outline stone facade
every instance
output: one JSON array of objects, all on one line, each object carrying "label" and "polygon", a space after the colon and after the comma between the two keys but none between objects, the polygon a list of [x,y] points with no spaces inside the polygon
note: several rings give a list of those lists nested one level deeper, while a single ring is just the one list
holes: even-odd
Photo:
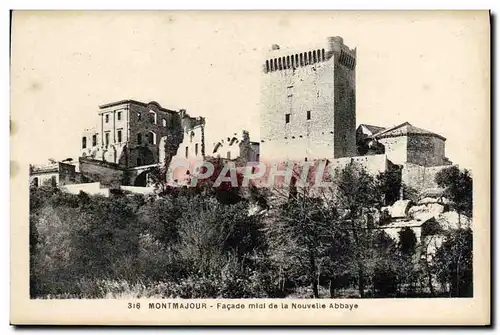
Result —
[{"label": "stone facade", "polygon": [[240,161],[243,165],[249,162],[258,162],[260,157],[260,146],[258,142],[251,142],[248,131],[242,131],[241,134],[235,133],[228,137],[213,143],[213,148],[208,155],[214,157]]},{"label": "stone facade", "polygon": [[339,171],[345,168],[348,164],[353,163],[365,169],[368,174],[375,175],[384,172],[387,170],[391,163],[389,162],[385,153],[380,155],[373,155],[350,157],[336,159],[331,162],[332,169]]},{"label": "stone facade", "polygon": [[390,161],[396,164],[402,165],[408,163],[424,166],[437,166],[448,165],[449,161],[445,156],[445,143],[446,139],[442,136],[437,134],[414,126],[407,122],[391,128],[384,130],[371,136],[372,139],[381,143],[384,147],[385,153]]},{"label": "stone facade", "polygon": [[355,134],[356,122],[356,93],[355,74],[356,50],[348,48],[340,37],[327,38],[327,43],[295,50],[289,49],[282,49],[274,45],[263,66],[262,104],[260,126],[261,137],[260,160],[264,162],[279,160],[289,160],[298,161],[356,156]]},{"label": "stone facade", "polygon": [[56,162],[48,165],[30,166],[30,186],[34,187],[47,186],[53,186],[51,187],[61,186],[69,184],[73,184],[79,180],[79,176],[76,170],[76,166],[72,164],[61,162]]},{"label": "stone facade", "polygon": [[128,184],[126,172],[126,170],[117,164],[104,161],[95,160],[81,157],[79,161],[80,174],[82,175],[82,181],[87,182],[98,182],[104,186],[112,188],[119,188],[123,184]]},{"label": "stone facade", "polygon": [[406,185],[414,189],[419,192],[428,189],[434,189],[438,188],[435,178],[438,172],[446,168],[452,167],[451,165],[431,166],[425,166],[411,163],[407,163],[403,165],[402,174],[402,182]]},{"label": "stone facade", "polygon": [[160,138],[167,136],[175,136],[179,130],[181,121],[178,113],[172,110],[164,109],[157,102],[144,103],[132,100],[125,100],[99,106],[99,122],[97,126],[84,131],[82,138],[81,156],[117,164],[121,167],[127,168],[158,163],[160,154]]}]

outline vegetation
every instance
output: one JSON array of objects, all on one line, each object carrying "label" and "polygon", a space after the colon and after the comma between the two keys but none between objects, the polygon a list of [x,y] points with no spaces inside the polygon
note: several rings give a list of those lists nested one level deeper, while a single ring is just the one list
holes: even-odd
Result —
[{"label": "vegetation", "polygon": [[[193,188],[172,188],[162,185],[160,196],[147,196],[116,193],[109,198],[84,194],[70,195],[50,186],[30,189],[30,294],[36,298],[93,298],[146,297],[215,298],[290,297],[359,297],[472,296],[472,231],[468,228],[445,230],[443,242],[431,259],[425,252],[424,243],[410,228],[401,230],[397,239],[393,239],[377,226],[376,218],[380,208],[400,193],[401,181],[389,173],[374,178],[355,165],[349,165],[334,176],[333,187],[317,192],[306,188],[284,195],[253,187],[247,190],[223,184],[215,189],[211,179]],[[465,173],[456,180],[448,176],[458,176],[452,171],[441,176],[438,182],[448,186],[448,193],[462,215],[470,214],[466,192],[473,191]]]}]

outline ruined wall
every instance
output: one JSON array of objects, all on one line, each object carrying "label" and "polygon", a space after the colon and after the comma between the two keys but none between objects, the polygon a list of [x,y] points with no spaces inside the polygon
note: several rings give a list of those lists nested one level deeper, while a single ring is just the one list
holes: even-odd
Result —
[{"label": "ruined wall", "polygon": [[435,136],[410,135],[408,136],[407,151],[407,162],[426,166],[438,166],[445,165],[445,141]]},{"label": "ruined wall", "polygon": [[[154,164],[160,161],[160,141],[162,137],[169,135],[179,130],[180,124],[179,116],[175,113],[169,113],[161,111],[156,104],[150,104],[147,106],[132,104],[130,106],[130,139],[128,145],[128,153],[129,167]],[[150,111],[156,112],[156,121],[154,115]],[[141,138],[140,144],[139,142],[139,133]],[[153,134],[151,139],[149,134]]]},{"label": "ruined wall", "polygon": [[[181,129],[181,123],[176,112],[161,108],[156,102],[145,104],[128,100],[120,103],[102,106],[100,110],[97,125],[93,128],[84,131],[82,137],[86,138],[86,148],[81,148],[81,156],[118,164],[122,167],[134,167],[140,165],[147,165],[159,162],[160,139],[167,135],[172,135]],[[95,146],[93,139],[96,134]],[[138,133],[141,137],[139,142]],[[81,144],[83,147],[83,138]]]},{"label": "ruined wall", "polygon": [[[353,61],[355,57],[343,43],[340,38],[329,43],[302,50],[275,50],[269,54],[263,74],[261,120],[261,137],[260,160],[264,162],[276,160],[292,160],[296,161],[340,157],[355,153],[355,100],[353,96],[355,89]],[[349,51],[352,69],[348,69],[346,64],[339,64],[341,53],[346,60]],[[334,138],[338,138],[336,152],[334,146]],[[335,87],[344,83],[339,92]],[[334,135],[335,130],[338,134]]]},{"label": "ruined wall", "polygon": [[76,167],[75,165],[58,162],[59,168],[59,178],[58,185],[64,185],[77,183],[76,182],[77,177],[76,172]]},{"label": "ruined wall", "polygon": [[407,163],[403,165],[402,174],[402,181],[405,185],[414,189],[420,192],[425,189],[434,188],[439,188],[435,180],[436,174],[440,171],[451,166],[451,165],[438,166],[430,167],[422,166],[411,163]]},{"label": "ruined wall", "polygon": [[108,187],[117,188],[123,183],[125,175],[125,171],[121,169],[118,165],[97,160],[92,160],[80,158],[79,163],[80,174],[87,180],[93,182],[99,182],[103,185]]}]

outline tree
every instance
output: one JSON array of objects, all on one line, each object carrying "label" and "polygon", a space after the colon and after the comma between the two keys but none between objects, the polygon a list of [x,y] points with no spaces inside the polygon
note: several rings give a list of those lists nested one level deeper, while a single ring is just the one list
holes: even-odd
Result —
[{"label": "tree", "polygon": [[450,289],[449,292],[450,296],[459,297],[471,297],[473,293],[473,272],[472,253],[473,237],[471,228],[460,228],[449,231],[446,235],[443,243],[436,252],[435,258],[435,268],[438,278],[442,284],[449,285]]},{"label": "tree", "polygon": [[397,165],[392,165],[390,168],[383,172],[379,173],[376,177],[376,186],[382,194],[384,198],[384,203],[386,206],[391,205],[399,199],[402,185],[401,174],[401,166]]},{"label": "tree", "polygon": [[274,212],[277,219],[269,223],[266,228],[266,234],[270,249],[270,257],[278,267],[282,284],[288,276],[297,283],[304,283],[311,287],[315,298],[319,298],[319,291],[318,287],[321,274],[322,264],[328,259],[334,236],[336,214],[335,210],[324,205],[321,199],[298,191],[292,196]]},{"label": "tree", "polygon": [[442,170],[437,173],[435,179],[436,183],[445,190],[444,196],[453,201],[455,209],[459,215],[465,215],[472,218],[472,213],[473,201],[472,197],[473,187],[473,183],[470,171],[466,170],[461,171],[456,165]]},{"label": "tree", "polygon": [[334,179],[333,194],[338,208],[343,210],[344,214],[340,224],[351,233],[352,239],[352,250],[357,268],[358,288],[360,296],[364,298],[365,292],[366,263],[370,258],[370,248],[373,238],[373,231],[368,225],[371,209],[374,207],[379,207],[381,196],[373,177],[368,174],[364,169],[352,160],[345,168],[335,173]]}]

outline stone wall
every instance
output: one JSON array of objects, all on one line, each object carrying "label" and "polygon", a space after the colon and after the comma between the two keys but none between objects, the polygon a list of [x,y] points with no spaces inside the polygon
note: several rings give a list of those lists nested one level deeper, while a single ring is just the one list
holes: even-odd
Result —
[{"label": "stone wall", "polygon": [[58,185],[63,185],[72,184],[76,183],[77,178],[76,171],[76,167],[75,165],[58,162],[59,168],[59,180]]},{"label": "stone wall", "polygon": [[125,171],[116,164],[95,160],[80,158],[79,162],[80,174],[87,180],[91,182],[100,182],[102,185],[113,188],[118,188],[124,181],[125,175]]},{"label": "stone wall", "polygon": [[384,145],[385,149],[385,154],[387,155],[387,159],[391,161],[394,165],[395,164],[401,165],[407,162],[407,143],[408,141],[406,136],[400,136],[396,137],[392,137],[384,138],[379,139],[379,142]]},{"label": "stone wall", "polygon": [[389,163],[385,154],[379,155],[360,156],[352,157],[347,157],[343,158],[335,159],[331,161],[331,168],[336,170],[340,170],[344,168],[349,164],[353,162],[364,168],[368,173],[374,176],[378,174],[387,170]]},{"label": "stone wall", "polygon": [[445,165],[445,141],[437,137],[434,136],[408,135],[407,152],[407,162],[425,166],[438,166]]},{"label": "stone wall", "polygon": [[448,168],[452,165],[447,165],[430,167],[422,166],[411,163],[407,163],[403,165],[402,174],[402,181],[405,185],[414,189],[420,192],[425,189],[434,188],[438,188],[435,178],[438,172],[446,168]]}]

